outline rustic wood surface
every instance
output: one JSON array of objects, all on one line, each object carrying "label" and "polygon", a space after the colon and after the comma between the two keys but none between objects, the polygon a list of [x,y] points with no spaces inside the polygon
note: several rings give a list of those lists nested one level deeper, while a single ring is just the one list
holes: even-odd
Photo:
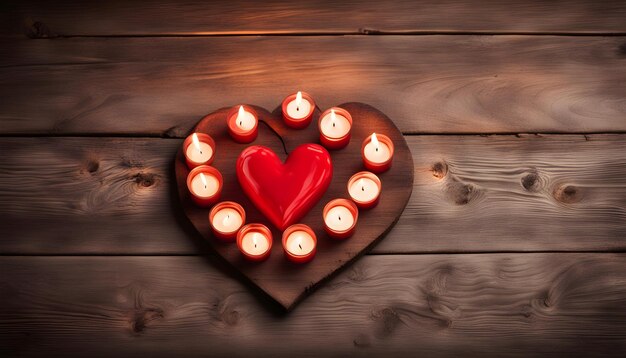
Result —
[{"label": "rustic wood surface", "polygon": [[[0,314],[0,356],[16,356],[316,356],[621,356],[626,349],[626,279],[625,275],[626,205],[626,3],[622,1],[481,1],[266,1],[128,1],[102,2],[11,0],[0,3]],[[281,98],[298,89],[309,90],[322,108],[349,101],[368,102],[388,115],[405,135],[415,163],[413,194],[399,222],[378,247],[321,288],[286,316],[210,254],[208,245],[185,220],[177,203],[172,161],[182,139],[203,114],[244,101],[272,109]]]},{"label": "rustic wood surface", "polygon": [[265,108],[273,108],[278,100],[297,89],[309,91],[321,108],[352,101],[368,103],[392,118],[403,133],[513,133],[536,132],[566,133],[626,131],[626,37],[498,36],[294,36],[283,37],[261,37],[68,39],[46,40],[1,40],[4,56],[0,56],[0,95],[3,99],[0,134],[115,134],[183,137],[206,113],[242,102],[253,103]]},{"label": "rustic wood surface", "polygon": [[[412,192],[414,172],[411,153],[403,136],[391,120],[378,110],[366,104],[358,103],[346,103],[338,106],[350,112],[353,120],[350,143],[343,149],[329,151],[333,167],[331,184],[321,198],[299,222],[311,227],[317,238],[317,252],[313,261],[303,265],[295,265],[287,261],[280,243],[282,232],[270,223],[243,192],[237,178],[236,165],[240,152],[251,145],[260,145],[270,148],[284,162],[293,150],[304,143],[319,143],[318,119],[321,113],[319,107],[314,110],[312,122],[306,129],[291,129],[284,124],[281,105],[271,112],[255,106],[259,121],[258,137],[251,144],[240,144],[233,141],[228,132],[227,117],[230,108],[225,108],[209,114],[200,120],[193,132],[207,133],[214,139],[216,146],[215,159],[211,165],[219,170],[223,177],[224,185],[220,199],[240,203],[246,211],[246,223],[263,223],[271,230],[275,243],[272,247],[270,257],[262,263],[250,263],[243,258],[235,243],[226,244],[213,236],[208,220],[210,208],[201,208],[194,204],[189,194],[187,179],[189,172],[181,145],[176,156],[176,186],[184,212],[197,230],[207,241],[213,250],[250,281],[283,307],[288,310],[314,290],[321,283],[371,249],[396,223],[406,206]],[[324,230],[322,211],[325,205],[333,199],[348,198],[347,184],[351,176],[364,169],[361,151],[362,142],[373,132],[381,133],[389,137],[395,145],[392,167],[387,171],[378,175],[382,183],[382,194],[376,207],[368,210],[359,210],[359,216],[353,237],[343,240],[336,240],[327,236]]]},{"label": "rustic wood surface", "polygon": [[6,350],[24,356],[37,356],[44,352],[63,352],[63,356],[120,356],[143,355],[168,357],[186,354],[194,356],[408,356],[422,355],[435,356],[533,356],[620,356],[625,347],[626,254],[566,254],[406,255],[366,256],[328,284],[323,286],[287,316],[272,311],[237,280],[213,266],[213,260],[202,257],[1,257],[0,345]]}]

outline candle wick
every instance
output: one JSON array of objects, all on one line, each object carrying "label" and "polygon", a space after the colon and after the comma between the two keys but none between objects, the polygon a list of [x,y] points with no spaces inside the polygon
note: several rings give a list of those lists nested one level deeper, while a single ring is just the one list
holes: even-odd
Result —
[{"label": "candle wick", "polygon": [[298,107],[297,105],[296,110],[299,111],[299,106]]},{"label": "candle wick", "polygon": [[377,148],[376,146],[375,151],[378,152],[379,150],[378,146]]},{"label": "candle wick", "polygon": [[362,191],[364,191],[364,186],[362,186]]},{"label": "candle wick", "polygon": [[199,150],[199,152],[202,156],[203,153],[202,150]]},{"label": "candle wick", "polygon": [[255,242],[254,247],[257,248],[257,244]]},{"label": "candle wick", "polygon": [[336,123],[334,121],[332,124],[333,127],[336,127]]},{"label": "candle wick", "polygon": [[341,220],[341,216],[338,216],[338,220],[342,221]]},{"label": "candle wick", "polygon": [[207,185],[204,185],[204,188],[207,189]]},{"label": "candle wick", "polygon": [[300,243],[299,245],[298,245],[301,250],[302,250],[302,247]]},{"label": "candle wick", "polygon": [[239,126],[242,126],[242,120],[239,121]]}]

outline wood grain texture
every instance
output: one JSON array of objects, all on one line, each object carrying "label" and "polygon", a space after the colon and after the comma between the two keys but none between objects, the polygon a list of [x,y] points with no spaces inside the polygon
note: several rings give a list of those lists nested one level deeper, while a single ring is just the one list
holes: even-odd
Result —
[{"label": "wood grain texture", "polygon": [[[373,252],[390,253],[513,251],[592,251],[626,250],[626,135],[533,135],[529,136],[407,136],[415,165],[413,194],[397,225]],[[191,254],[208,251],[208,246],[188,223],[177,203],[173,177],[173,158],[182,141],[169,139],[92,138],[1,138],[0,143],[0,217],[0,251],[4,254]]]},{"label": "wood grain texture", "polygon": [[390,252],[420,252],[420,248],[458,252],[467,247],[492,251],[573,250],[625,250],[626,240],[626,136],[620,135],[566,136],[561,135],[477,136],[408,137],[416,168],[414,194],[404,214],[390,236],[413,238],[402,240],[390,240],[384,248]]},{"label": "wood grain texture", "polygon": [[352,101],[368,103],[386,113],[403,133],[443,133],[610,132],[626,130],[626,37],[482,36],[334,36],[292,37],[271,37],[61,39],[53,41],[3,40],[0,61],[0,134],[68,134],[105,133],[183,137],[203,115],[219,108],[243,102],[272,108],[287,95],[301,89],[311,93],[322,109],[341,103]]},{"label": "wood grain texture", "polygon": [[169,357],[184,354],[190,356],[390,356],[467,356],[499,357],[508,356],[577,356],[582,352],[589,356],[621,356],[626,346],[626,316],[623,303],[626,299],[626,254],[490,254],[474,255],[367,256],[320,289],[288,315],[274,313],[237,281],[226,276],[202,257],[1,257],[0,346],[8,356],[37,356],[45,352],[62,356],[129,356],[143,355]]},{"label": "wood grain texture", "polygon": [[[341,1],[224,1],[114,0],[98,4],[75,1],[8,0],[0,3],[0,308],[0,357],[8,356],[281,356],[435,356],[527,357],[532,356],[623,356],[626,346],[626,134],[626,3],[622,1],[457,0]],[[211,253],[206,241],[188,224],[176,197],[172,162],[182,140],[132,137],[183,137],[205,113],[240,102],[256,103],[270,109],[287,94],[299,89],[310,91],[322,108],[353,100],[370,103],[389,115],[404,134],[437,134],[406,137],[415,161],[413,195],[399,223],[376,249],[320,289],[288,315],[281,315],[265,298],[246,287]],[[623,133],[614,135],[474,136],[440,134],[538,133]],[[504,251],[554,251],[559,253],[500,253]],[[29,256],[48,255],[126,255],[124,256]],[[137,254],[190,256],[125,256]]]},{"label": "wood grain texture", "polygon": [[[246,223],[262,223],[272,230],[274,244],[270,257],[262,263],[251,263],[245,260],[234,242],[226,244],[213,236],[208,220],[210,208],[201,208],[193,203],[187,185],[189,171],[181,147],[176,157],[176,176],[177,188],[184,212],[197,230],[217,253],[252,284],[258,287],[287,310],[292,309],[297,302],[305,298],[321,283],[374,247],[394,225],[405,209],[413,188],[413,161],[405,139],[389,118],[375,108],[363,103],[346,103],[338,106],[350,112],[353,120],[350,143],[344,149],[328,151],[332,162],[332,177],[330,185],[318,202],[297,223],[305,224],[312,228],[317,238],[317,246],[314,260],[304,265],[294,265],[285,259],[281,242],[282,230],[278,230],[252,203],[242,190],[237,177],[236,164],[241,152],[250,145],[260,145],[271,149],[283,162],[287,160],[287,155],[304,143],[319,143],[319,108],[315,109],[311,125],[302,129],[292,129],[284,125],[280,103],[271,113],[262,108],[255,107],[260,122],[258,138],[250,144],[239,144],[234,142],[228,133],[227,116],[230,108],[225,108],[209,114],[199,121],[193,132],[208,133],[216,142],[215,159],[211,165],[219,170],[224,179],[224,186],[220,197],[220,201],[236,201],[246,209]],[[359,210],[359,216],[354,235],[347,240],[334,240],[325,233],[322,214],[324,206],[333,199],[348,198],[347,183],[352,175],[364,170],[361,149],[362,143],[372,132],[383,133],[393,141],[395,149],[392,168],[378,175],[382,183],[382,194],[376,207],[368,210]]]},{"label": "wood grain texture", "polygon": [[3,35],[23,35],[42,38],[59,36],[159,35],[252,34],[364,32],[369,33],[377,31],[453,31],[602,33],[625,32],[626,5],[621,1],[599,1],[581,0],[571,1],[509,0],[505,1],[489,0],[476,3],[468,0],[372,1],[360,1],[352,0],[339,2],[327,0],[305,1],[276,0],[259,2],[246,0],[228,1],[188,1],[182,2],[169,0],[149,1],[143,0],[123,1],[119,0],[100,3],[69,0],[51,2],[30,0],[26,1],[4,1],[2,17],[4,25],[1,29]]}]

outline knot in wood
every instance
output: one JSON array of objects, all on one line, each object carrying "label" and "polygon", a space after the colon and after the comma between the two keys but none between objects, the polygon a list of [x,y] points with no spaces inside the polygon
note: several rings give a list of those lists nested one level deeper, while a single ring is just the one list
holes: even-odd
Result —
[{"label": "knot in wood", "polygon": [[228,296],[221,300],[214,305],[215,313],[215,318],[219,321],[223,322],[227,325],[232,326],[237,325],[240,319],[240,312],[236,309],[236,305],[233,301],[234,298],[232,296]]},{"label": "knot in wood", "polygon": [[349,280],[353,282],[362,282],[366,280],[366,276],[362,268],[360,267],[354,267],[353,269],[349,271],[347,275]]},{"label": "knot in wood", "polygon": [[98,171],[99,167],[99,162],[96,160],[91,160],[87,162],[86,168],[89,173],[93,174]]},{"label": "knot in wood", "polygon": [[454,268],[450,265],[445,265],[437,269],[433,275],[426,283],[425,287],[428,292],[435,295],[442,294],[446,292],[448,278],[453,274]]},{"label": "knot in wood", "polygon": [[448,167],[446,163],[442,161],[433,164],[431,168],[431,171],[434,177],[441,179],[445,177],[448,171]]},{"label": "knot in wood", "polygon": [[466,205],[480,194],[478,188],[473,185],[468,183],[464,183],[457,180],[454,180],[446,186],[446,192],[448,199],[457,205]]},{"label": "knot in wood", "polygon": [[133,332],[137,333],[141,333],[146,329],[150,322],[163,318],[163,310],[159,308],[148,308],[146,309],[140,309],[136,310],[131,322],[131,328]]},{"label": "knot in wood", "polygon": [[534,171],[527,174],[521,179],[521,183],[525,190],[532,192],[535,192],[539,190],[541,185],[540,181],[540,177],[537,172]]},{"label": "knot in wood", "polygon": [[582,198],[582,191],[577,187],[573,185],[563,185],[556,188],[554,192],[554,196],[556,200],[563,203],[570,204],[579,202]]},{"label": "knot in wood", "polygon": [[151,173],[145,173],[142,172],[135,174],[132,178],[137,184],[143,187],[149,187],[153,185],[156,181],[156,175],[155,175]]}]

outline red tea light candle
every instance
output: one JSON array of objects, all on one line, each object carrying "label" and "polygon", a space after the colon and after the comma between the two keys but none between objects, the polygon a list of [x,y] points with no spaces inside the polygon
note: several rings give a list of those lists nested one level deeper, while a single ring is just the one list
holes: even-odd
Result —
[{"label": "red tea light candle", "polygon": [[366,169],[376,173],[380,173],[386,171],[391,167],[394,151],[394,146],[390,138],[384,135],[374,133],[365,139],[362,145],[362,156]]},{"label": "red tea light candle", "polygon": [[300,91],[295,94],[287,96],[282,103],[282,112],[284,121],[287,126],[298,129],[307,127],[311,121],[315,107],[315,103],[310,95]]},{"label": "red tea light candle", "polygon": [[315,233],[309,226],[302,224],[296,224],[290,226],[283,232],[282,243],[285,254],[288,260],[295,263],[305,263],[311,261],[315,255],[316,251],[317,241]]},{"label": "red tea light candle", "polygon": [[358,218],[358,209],[354,202],[346,199],[334,199],[326,204],[323,210],[324,229],[329,236],[336,239],[346,239],[353,235]]},{"label": "red tea light candle", "polygon": [[351,136],[352,118],[349,112],[344,109],[336,107],[333,107],[323,112],[318,123],[320,134],[320,141],[323,146],[329,149],[339,149],[343,148],[349,144]]},{"label": "red tea light candle", "polygon": [[382,188],[380,179],[373,173],[364,171],[355,174],[348,180],[348,191],[351,198],[360,209],[366,209],[374,207],[378,202]]},{"label": "red tea light candle", "polygon": [[209,165],[213,162],[215,150],[215,142],[208,134],[202,133],[193,133],[185,139],[183,145],[186,162],[189,170],[201,165]]},{"label": "red tea light candle", "polygon": [[202,165],[204,166],[199,166],[190,171],[187,177],[187,186],[193,200],[198,206],[207,207],[218,201],[223,185],[223,179],[221,173],[213,167]]},{"label": "red tea light candle", "polygon": [[258,134],[258,116],[256,112],[252,107],[245,105],[240,105],[232,108],[227,115],[227,122],[230,135],[237,143],[249,143],[255,140]]},{"label": "red tea light candle", "polygon": [[218,238],[224,241],[234,241],[236,238],[236,234],[245,222],[245,211],[242,206],[237,203],[230,201],[227,201],[216,204],[211,210],[209,214],[209,222],[213,230],[214,235]]},{"label": "red tea light candle", "polygon": [[270,230],[265,225],[254,223],[253,224],[249,224],[242,227],[237,234],[237,245],[240,251],[247,260],[259,262],[268,258],[271,252],[272,244],[272,235]]}]

